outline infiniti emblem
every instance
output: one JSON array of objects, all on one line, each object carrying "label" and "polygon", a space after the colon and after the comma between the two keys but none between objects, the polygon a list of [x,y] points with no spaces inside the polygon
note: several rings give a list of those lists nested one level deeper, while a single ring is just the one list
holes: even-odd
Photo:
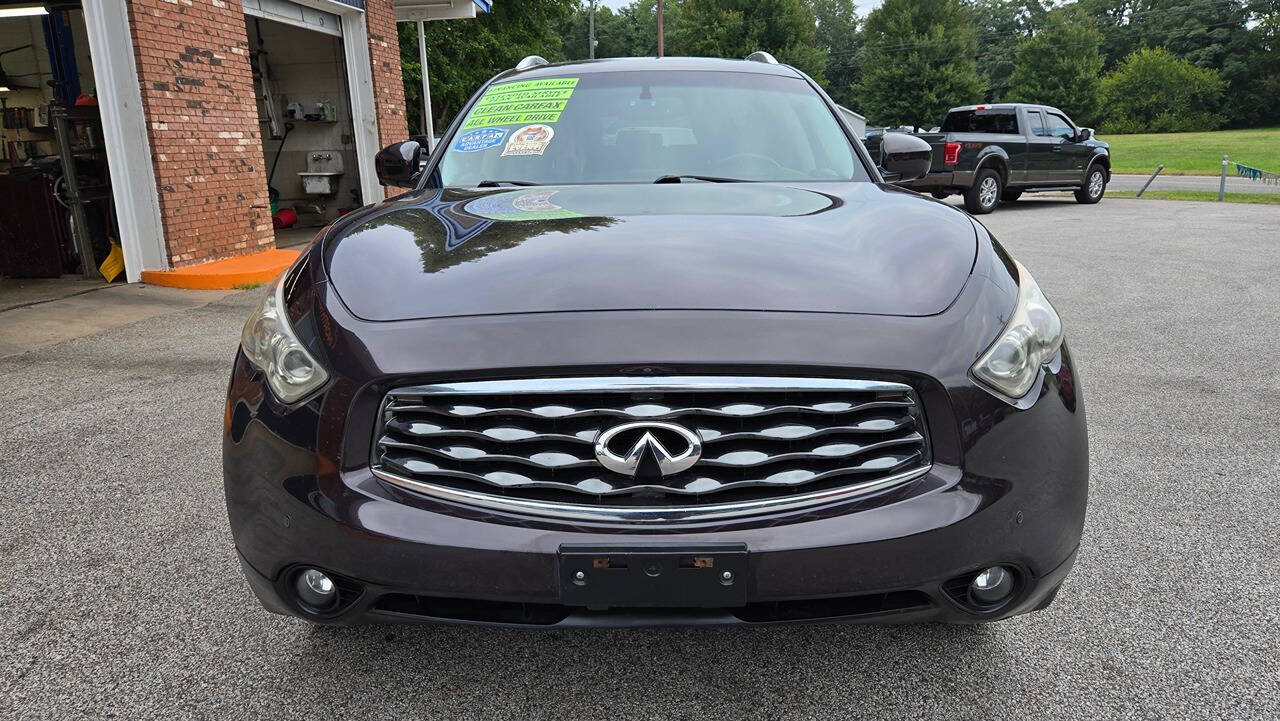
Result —
[{"label": "infiniti emblem", "polygon": [[599,462],[610,470],[634,478],[650,465],[645,462],[651,460],[656,466],[656,473],[664,477],[677,474],[695,465],[702,455],[702,440],[696,432],[675,424],[653,421],[627,423],[612,427],[600,433],[595,440],[594,451]]}]

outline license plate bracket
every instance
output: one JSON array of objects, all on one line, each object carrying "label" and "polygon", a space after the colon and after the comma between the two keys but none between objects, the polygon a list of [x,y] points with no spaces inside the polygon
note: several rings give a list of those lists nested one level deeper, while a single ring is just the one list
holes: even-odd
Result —
[{"label": "license plate bracket", "polygon": [[747,546],[740,543],[686,545],[657,544],[619,545],[564,544],[559,547],[558,568],[562,604],[595,609],[618,607],[718,608],[745,606],[748,577]]}]

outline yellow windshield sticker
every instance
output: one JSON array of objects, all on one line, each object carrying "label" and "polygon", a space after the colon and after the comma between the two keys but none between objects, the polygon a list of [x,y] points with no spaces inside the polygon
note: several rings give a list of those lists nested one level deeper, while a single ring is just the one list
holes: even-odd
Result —
[{"label": "yellow windshield sticker", "polygon": [[473,108],[468,118],[462,126],[463,130],[495,126],[537,123],[556,123],[571,97],[579,79],[575,77],[521,81],[500,84],[490,87]]},{"label": "yellow windshield sticker", "polygon": [[496,94],[526,90],[575,88],[580,79],[576,77],[568,78],[551,78],[532,80],[501,83],[490,87],[485,95]]}]

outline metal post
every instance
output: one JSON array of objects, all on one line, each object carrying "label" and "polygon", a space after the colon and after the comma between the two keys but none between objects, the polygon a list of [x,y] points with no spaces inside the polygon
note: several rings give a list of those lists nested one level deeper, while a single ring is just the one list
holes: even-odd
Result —
[{"label": "metal post", "polygon": [[1224,199],[1226,178],[1228,163],[1228,157],[1225,153],[1222,160],[1221,173],[1220,187],[1218,195],[1218,201],[1222,203]]},{"label": "metal post", "polygon": [[589,8],[589,59],[595,59],[595,49],[596,45],[595,34],[595,11],[596,5],[595,0],[591,0]]},{"label": "metal post", "polygon": [[1145,191],[1156,178],[1165,166],[1161,163],[1156,170],[1137,193],[1136,197],[1140,198]]},{"label": "metal post", "polygon": [[663,9],[663,0],[657,0],[656,12],[657,32],[657,57],[661,59],[664,55],[664,37],[663,18],[664,14]]},{"label": "metal post", "polygon": [[424,21],[418,20],[417,27],[421,72],[422,94],[422,121],[421,126],[422,132],[427,138],[428,152],[433,152],[435,143],[433,121],[431,109],[427,52],[425,40]]}]

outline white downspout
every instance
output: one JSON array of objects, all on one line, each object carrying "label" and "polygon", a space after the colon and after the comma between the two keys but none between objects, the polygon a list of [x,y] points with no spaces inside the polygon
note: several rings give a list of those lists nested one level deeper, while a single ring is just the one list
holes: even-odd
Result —
[{"label": "white downspout", "polygon": [[425,22],[420,20],[417,23],[418,42],[421,68],[422,98],[422,110],[423,116],[422,127],[423,133],[427,138],[428,152],[433,151],[435,143],[433,121],[431,110],[428,63],[424,29]]}]

